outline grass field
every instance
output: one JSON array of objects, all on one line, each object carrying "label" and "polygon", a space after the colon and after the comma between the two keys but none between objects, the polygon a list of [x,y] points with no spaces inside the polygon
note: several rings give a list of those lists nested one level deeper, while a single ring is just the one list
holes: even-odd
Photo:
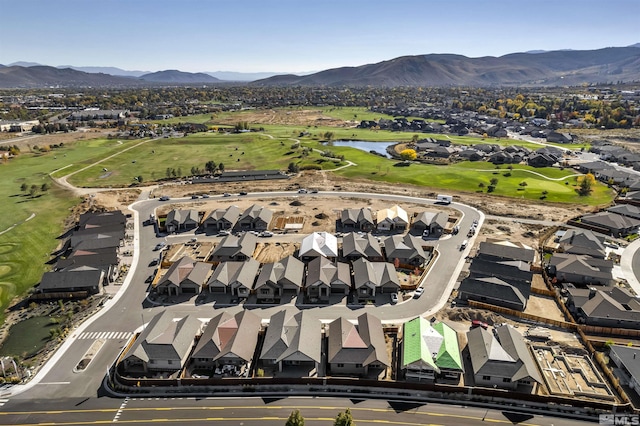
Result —
[{"label": "grass field", "polygon": [[[27,290],[40,281],[43,272],[49,268],[45,264],[50,258],[50,254],[60,242],[55,238],[63,231],[63,221],[69,212],[69,208],[78,203],[78,199],[71,197],[69,193],[53,185],[47,174],[59,167],[65,157],[63,153],[68,152],[67,159],[85,157],[89,154],[94,155],[93,147],[86,148],[83,155],[75,148],[65,148],[44,155],[22,154],[5,164],[0,164],[0,172],[3,178],[0,182],[0,197],[3,201],[0,219],[0,235],[0,316],[15,296],[24,294]],[[40,187],[44,182],[52,187],[45,193],[38,193],[34,198],[22,192],[20,187],[23,183]]]},{"label": "grass field", "polygon": [[[291,162],[297,163],[301,166],[315,164],[324,169],[331,169],[337,167],[333,161],[324,161],[318,153],[312,152],[306,157],[301,157],[301,150],[292,148],[294,142],[285,138],[270,138],[262,134],[250,133],[237,134],[197,133],[184,138],[172,138],[150,141],[70,177],[69,182],[77,186],[92,187],[126,186],[135,182],[133,177],[142,176],[143,181],[158,180],[167,177],[167,168],[175,169],[179,176],[190,176],[192,167],[203,169],[207,161],[214,161],[218,164],[223,163],[226,170],[277,169],[286,169]],[[109,172],[104,172],[105,167]]]}]

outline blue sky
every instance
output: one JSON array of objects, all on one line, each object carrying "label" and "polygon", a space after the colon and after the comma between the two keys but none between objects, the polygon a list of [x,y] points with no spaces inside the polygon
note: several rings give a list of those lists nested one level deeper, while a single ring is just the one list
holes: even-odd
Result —
[{"label": "blue sky", "polygon": [[390,1],[362,0],[0,0],[0,65],[24,60],[48,65],[113,66],[128,70],[154,71],[172,69],[193,72],[205,71],[272,72],[308,72],[343,66],[356,66],[391,59],[399,56],[435,53],[455,53],[471,57],[494,56],[531,50],[594,49],[611,46],[625,46],[640,42],[640,0],[396,0]]}]

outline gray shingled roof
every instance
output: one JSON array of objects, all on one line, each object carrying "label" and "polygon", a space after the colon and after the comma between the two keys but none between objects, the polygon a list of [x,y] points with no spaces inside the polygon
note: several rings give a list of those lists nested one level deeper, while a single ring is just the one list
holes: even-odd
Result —
[{"label": "gray shingled roof", "polygon": [[563,274],[570,274],[579,275],[606,280],[612,280],[613,261],[593,257],[584,255],[579,255],[564,253],[555,253],[549,260],[549,265],[555,267],[555,273],[557,277]]},{"label": "gray shingled roof", "polygon": [[[171,359],[176,361],[176,369],[182,368],[181,362],[189,353],[193,345],[195,337],[200,331],[202,324],[198,319],[190,315],[180,317],[180,314],[165,310],[162,313],[155,315],[140,334],[132,346],[127,352],[124,359],[134,357],[148,363],[152,359],[166,360]],[[175,321],[174,317],[180,319]]]},{"label": "gray shingled roof", "polygon": [[246,261],[234,261],[222,262],[216,267],[207,284],[210,286],[224,286],[232,288],[243,286],[250,290],[253,286],[254,281],[260,265],[255,259],[251,258]]},{"label": "gray shingled roof", "polygon": [[371,234],[360,235],[356,233],[351,232],[342,238],[342,254],[344,257],[351,256],[357,256],[370,258],[371,257],[381,257],[383,256],[381,247],[377,239]]},{"label": "gray shingled roof", "polygon": [[310,317],[306,312],[302,311],[295,314],[282,310],[271,316],[265,336],[261,353],[260,359],[274,362],[287,361],[313,361],[317,363],[321,362],[321,325],[319,321]]},{"label": "gray shingled roof", "polygon": [[48,272],[44,273],[37,289],[42,292],[51,291],[67,291],[72,290],[77,291],[90,288],[99,287],[104,277],[104,271],[98,268],[85,267],[78,269],[68,271]]},{"label": "gray shingled roof", "polygon": [[510,325],[503,325],[495,328],[498,339],[490,332],[480,327],[467,331],[468,348],[474,373],[477,376],[483,375],[503,377],[509,377],[514,382],[528,377],[542,384],[542,379],[529,350],[526,345],[523,336]]},{"label": "gray shingled roof", "polygon": [[419,239],[409,234],[403,235],[394,235],[387,238],[384,241],[385,252],[388,259],[398,258],[403,259],[413,259],[417,258],[426,259],[427,257],[422,247],[422,240]]},{"label": "gray shingled roof", "polygon": [[228,258],[235,257],[239,255],[243,255],[247,257],[252,257],[254,251],[257,244],[257,237],[251,233],[245,233],[240,237],[233,235],[226,236],[216,247],[212,254],[212,258]]},{"label": "gray shingled roof", "polygon": [[529,263],[533,262],[535,255],[535,250],[530,249],[488,242],[485,241],[480,243],[477,256],[478,258],[482,257],[489,258],[500,258],[508,260],[520,260]]},{"label": "gray shingled roof", "polygon": [[257,278],[255,285],[255,290],[265,285],[269,285],[281,287],[287,285],[294,285],[298,287],[302,287],[304,274],[304,263],[292,256],[288,256],[278,262],[264,264]]},{"label": "gray shingled roof", "polygon": [[605,257],[605,247],[603,243],[604,239],[595,235],[592,231],[584,229],[569,229],[559,238],[558,243],[564,253],[577,254],[583,254],[596,257],[603,258]]}]

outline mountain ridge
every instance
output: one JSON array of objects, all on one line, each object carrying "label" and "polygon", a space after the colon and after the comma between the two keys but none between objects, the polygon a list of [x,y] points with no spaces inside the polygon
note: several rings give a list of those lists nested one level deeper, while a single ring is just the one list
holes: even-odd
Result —
[{"label": "mountain ridge", "polygon": [[[569,50],[522,52],[508,54],[498,57],[488,56],[472,58],[456,54],[407,55],[371,64],[334,68],[308,74],[280,74],[253,81],[247,84],[261,86],[377,86],[386,87],[409,86],[435,86],[439,87],[460,86],[549,86],[640,81],[640,43],[625,47],[610,47],[593,50]],[[208,73],[192,73],[175,70],[168,70],[146,73],[137,76],[129,75],[113,75],[106,73],[89,73],[71,68],[59,68],[41,65],[30,66],[2,65],[0,69],[0,88],[71,87],[93,86],[100,87],[135,87],[147,85],[216,84],[226,82]],[[95,67],[102,70],[110,67]]]}]

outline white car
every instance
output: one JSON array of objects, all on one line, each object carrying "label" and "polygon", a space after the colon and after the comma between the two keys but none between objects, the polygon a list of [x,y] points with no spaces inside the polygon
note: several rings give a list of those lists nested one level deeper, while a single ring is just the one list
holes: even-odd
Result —
[{"label": "white car", "polygon": [[422,287],[417,287],[415,291],[413,297],[417,299],[418,298],[424,293],[424,288]]},{"label": "white car", "polygon": [[392,293],[391,296],[391,302],[392,304],[396,304],[398,301],[398,294],[396,293]]}]

